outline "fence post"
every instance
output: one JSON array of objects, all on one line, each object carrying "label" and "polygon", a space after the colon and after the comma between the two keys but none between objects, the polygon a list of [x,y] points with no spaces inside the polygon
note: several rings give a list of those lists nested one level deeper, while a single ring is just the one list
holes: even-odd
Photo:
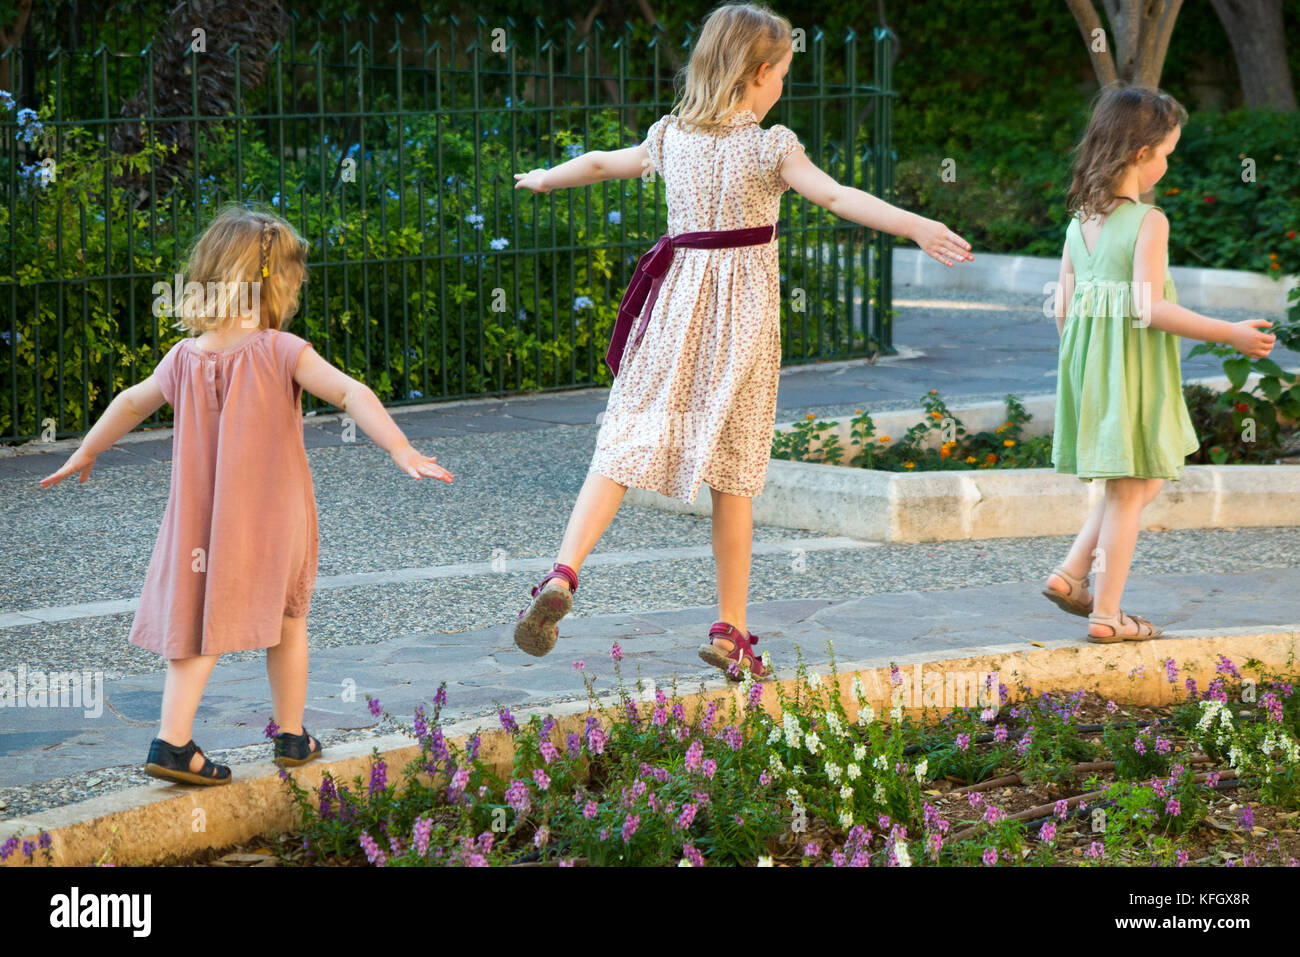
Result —
[{"label": "fence post", "polygon": [[[874,84],[877,90],[877,104],[874,114],[873,150],[875,190],[877,196],[888,203],[893,201],[892,94],[892,47],[895,36],[888,26],[874,29],[875,46],[874,55]],[[892,343],[892,240],[881,231],[876,238],[876,266],[878,282],[873,332],[882,354],[890,355],[896,352]]]}]

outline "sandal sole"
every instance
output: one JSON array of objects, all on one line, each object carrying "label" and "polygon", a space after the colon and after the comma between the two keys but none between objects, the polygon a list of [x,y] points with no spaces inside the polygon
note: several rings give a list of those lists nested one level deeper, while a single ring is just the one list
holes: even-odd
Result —
[{"label": "sandal sole", "polygon": [[156,764],[148,763],[144,766],[145,773],[153,777],[173,782],[205,786],[215,786],[229,784],[233,779],[233,775],[223,778],[207,778],[193,772],[170,769]]},{"label": "sandal sole", "polygon": [[321,757],[323,751],[315,751],[307,757],[300,759],[289,758],[283,756],[273,758],[273,762],[279,766],[284,767],[297,767],[308,763]]},{"label": "sandal sole", "polygon": [[544,589],[532,602],[514,629],[514,642],[519,649],[535,657],[541,657],[553,650],[558,638],[558,622],[572,609],[572,593],[565,589],[558,588]]},{"label": "sandal sole", "polygon": [[1117,643],[1125,641],[1142,641],[1151,640],[1163,636],[1163,632],[1158,630],[1154,634],[1146,635],[1116,635],[1104,637],[1097,637],[1090,634],[1086,636],[1088,641],[1094,643]]},{"label": "sandal sole", "polygon": [[1093,610],[1093,604],[1083,606],[1070,600],[1064,595],[1049,588],[1043,590],[1042,594],[1065,612],[1086,618]]},{"label": "sandal sole", "polygon": [[[730,681],[736,682],[740,680],[732,676],[730,672],[731,665],[735,664],[735,659],[730,658],[725,652],[710,643],[703,645],[699,648],[699,657],[707,663],[722,670]],[[751,671],[751,675],[755,681],[763,682],[773,680],[770,672],[765,675],[756,674]],[[747,670],[748,666],[742,665]]]}]

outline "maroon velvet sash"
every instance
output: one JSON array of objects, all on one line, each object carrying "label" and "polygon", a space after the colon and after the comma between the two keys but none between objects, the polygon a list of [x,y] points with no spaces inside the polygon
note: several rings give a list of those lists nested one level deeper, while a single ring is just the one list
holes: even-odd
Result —
[{"label": "maroon velvet sash", "polygon": [[777,237],[779,223],[774,225],[732,230],[687,232],[672,236],[666,234],[639,260],[631,281],[621,301],[606,357],[607,364],[615,376],[630,332],[639,313],[640,317],[633,340],[639,343],[651,316],[661,281],[671,264],[676,247],[712,249],[764,244]]}]

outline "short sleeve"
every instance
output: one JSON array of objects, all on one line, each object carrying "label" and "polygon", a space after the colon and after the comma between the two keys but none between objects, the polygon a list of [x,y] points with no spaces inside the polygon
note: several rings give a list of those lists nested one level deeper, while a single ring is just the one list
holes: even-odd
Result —
[{"label": "short sleeve", "polygon": [[767,175],[775,191],[783,192],[789,188],[779,174],[780,167],[785,158],[796,149],[801,149],[802,145],[794,131],[783,125],[775,125],[765,131],[760,153],[760,166]]},{"label": "short sleeve", "polygon": [[651,125],[642,144],[646,149],[655,171],[662,172],[662,151],[664,134],[669,124],[674,121],[674,117],[670,114],[662,117]]},{"label": "short sleeve", "polygon": [[304,350],[311,345],[307,340],[286,331],[278,330],[273,333],[272,348],[282,380],[291,387],[291,394],[296,402],[299,397],[301,389],[294,380],[297,364]]},{"label": "short sleeve", "polygon": [[176,364],[180,357],[178,353],[185,348],[185,340],[181,339],[173,345],[156,365],[152,373],[168,405],[175,407],[176,379]]}]

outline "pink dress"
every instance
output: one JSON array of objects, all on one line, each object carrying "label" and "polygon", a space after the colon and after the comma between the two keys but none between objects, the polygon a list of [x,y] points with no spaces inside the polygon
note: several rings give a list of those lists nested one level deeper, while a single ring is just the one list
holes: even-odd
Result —
[{"label": "pink dress", "polygon": [[318,536],[314,491],[303,441],[300,387],[293,380],[294,369],[307,341],[287,332],[262,329],[227,350],[208,351],[189,338],[176,343],[155,368],[154,375],[175,416],[170,492],[129,639],[131,643],[172,659],[275,646],[281,641],[282,616],[301,617],[307,613],[316,576]]},{"label": "pink dress", "polygon": [[[626,485],[693,502],[703,481],[722,493],[753,498],[763,489],[771,451],[781,356],[778,246],[776,238],[765,244],[719,249],[678,248],[663,279],[644,335],[638,344],[629,336],[612,389],[589,470]],[[762,130],[753,111],[733,113],[721,135],[682,131],[672,115],[653,123],[644,142],[651,160],[665,183],[668,233],[746,229],[777,223],[782,195],[788,188],[778,172],[784,158],[802,145],[792,130],[779,124]]]}]

